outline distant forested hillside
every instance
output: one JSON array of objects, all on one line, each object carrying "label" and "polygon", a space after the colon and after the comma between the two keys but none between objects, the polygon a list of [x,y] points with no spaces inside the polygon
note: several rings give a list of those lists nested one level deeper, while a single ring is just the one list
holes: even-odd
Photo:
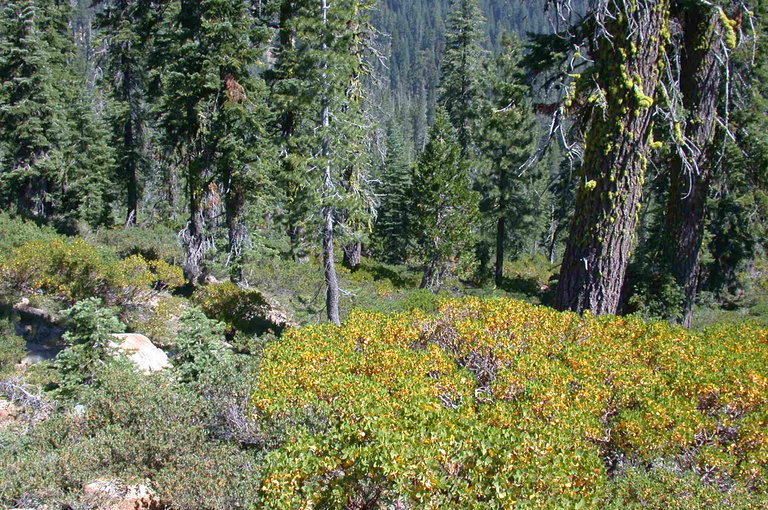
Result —
[{"label": "distant forested hillside", "polygon": [[[397,124],[404,130],[418,147],[423,143],[427,125],[430,125],[440,79],[440,64],[445,42],[445,22],[450,9],[450,0],[381,0],[372,17],[373,24],[381,33],[381,50],[385,59],[379,68],[380,86],[384,95],[388,100]],[[479,4],[485,19],[482,27],[486,37],[482,44],[488,51],[495,52],[499,50],[503,33],[511,33],[523,38],[529,33],[545,33],[551,31],[550,16],[545,12],[543,0],[481,0]],[[580,1],[574,3],[575,7],[584,3]]]}]

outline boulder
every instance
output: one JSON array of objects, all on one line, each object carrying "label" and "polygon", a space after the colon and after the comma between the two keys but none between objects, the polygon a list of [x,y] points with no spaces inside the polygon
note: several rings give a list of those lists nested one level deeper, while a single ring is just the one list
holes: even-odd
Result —
[{"label": "boulder", "polygon": [[157,347],[145,335],[130,333],[112,335],[119,340],[110,344],[126,355],[127,358],[134,363],[139,370],[146,374],[164,369],[170,367],[168,356],[163,350]]},{"label": "boulder", "polygon": [[131,485],[125,485],[119,480],[108,480],[100,479],[83,486],[83,494],[85,499],[93,503],[97,503],[99,508],[107,510],[135,510],[139,509],[152,510],[160,510],[168,507],[158,500],[152,490],[146,486],[141,484]]}]

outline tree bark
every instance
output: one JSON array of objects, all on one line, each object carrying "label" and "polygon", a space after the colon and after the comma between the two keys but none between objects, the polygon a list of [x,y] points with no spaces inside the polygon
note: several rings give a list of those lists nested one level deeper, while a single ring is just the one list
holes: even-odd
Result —
[{"label": "tree bark", "polygon": [[327,289],[326,294],[326,308],[328,320],[336,324],[340,324],[339,301],[339,285],[335,265],[333,223],[333,212],[331,207],[326,206],[323,210],[324,225],[323,234],[323,246],[324,276]]},{"label": "tree bark", "polygon": [[362,248],[362,242],[356,241],[344,247],[343,250],[344,254],[343,258],[343,262],[345,266],[351,269],[357,268],[361,264]]},{"label": "tree bark", "polygon": [[596,104],[592,113],[576,197],[575,210],[558,283],[555,304],[558,309],[580,312],[588,310],[597,315],[616,313],[634,238],[646,164],[650,148],[649,137],[652,120],[651,104],[657,88],[660,72],[659,62],[664,42],[663,32],[668,22],[668,3],[664,1],[639,0],[635,1],[623,0],[621,4],[622,13],[613,13],[603,19],[610,37],[603,35],[593,43],[596,56],[595,68],[589,76],[602,90],[606,101],[601,105]]},{"label": "tree bark", "polygon": [[249,239],[248,230],[243,221],[243,214],[245,207],[245,198],[241,188],[231,183],[231,175],[225,182],[230,181],[226,186],[228,187],[225,192],[225,208],[226,222],[228,233],[228,264],[230,267],[230,276],[232,280],[237,283],[243,281],[243,249]]},{"label": "tree bark", "polygon": [[699,284],[701,245],[703,240],[707,198],[712,174],[712,163],[709,149],[715,130],[715,120],[720,99],[723,71],[720,61],[721,46],[715,29],[719,23],[719,11],[701,6],[688,7],[681,15],[684,32],[683,47],[681,53],[681,71],[680,81],[683,105],[688,113],[685,135],[695,148],[695,153],[689,156],[689,165],[693,165],[693,172],[678,153],[673,156],[670,168],[670,185],[665,222],[665,254],[672,273],[684,292],[680,321],[686,328],[691,326],[693,308]]},{"label": "tree bark", "polygon": [[503,216],[498,218],[497,222],[496,245],[495,279],[495,284],[498,288],[503,284],[503,273],[506,230],[506,217]]},{"label": "tree bark", "polygon": [[[326,297],[326,308],[328,320],[336,324],[340,324],[339,303],[339,285],[335,265],[334,242],[334,208],[328,204],[323,207],[323,251],[325,283],[327,288]],[[321,154],[325,162],[323,187],[324,187],[324,200],[330,200],[333,190],[333,181],[331,157],[330,122],[330,99],[329,80],[327,76],[328,62],[324,61],[321,65],[323,84],[326,88],[321,103],[320,119],[322,132],[321,147]],[[328,23],[328,12],[329,6],[327,0],[321,0],[323,30],[325,31]],[[322,52],[328,52],[328,47],[324,38],[321,46]]]}]

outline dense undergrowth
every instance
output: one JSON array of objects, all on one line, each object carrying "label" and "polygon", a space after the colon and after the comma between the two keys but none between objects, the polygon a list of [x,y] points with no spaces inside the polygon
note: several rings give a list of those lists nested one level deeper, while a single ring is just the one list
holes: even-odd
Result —
[{"label": "dense undergrowth", "polygon": [[[439,293],[418,290],[419,269],[364,260],[355,270],[341,267],[343,327],[321,324],[322,304],[317,263],[299,265],[273,257],[251,262],[244,271],[248,289],[226,281],[193,289],[183,286],[172,232],[166,228],[102,231],[84,238],[68,237],[0,213],[0,400],[13,402],[16,416],[0,428],[0,507],[101,509],[82,489],[97,478],[147,484],[170,509],[191,510],[231,508],[406,509],[453,508],[768,508],[768,342],[763,297],[765,279],[756,278],[730,309],[700,305],[698,333],[636,317],[580,317],[531,303],[548,303],[554,267],[542,258],[509,262],[501,288],[470,278],[453,280]],[[24,368],[15,364],[26,354],[14,304],[23,298],[58,321],[65,331],[58,358]],[[109,348],[109,334],[124,330],[145,333],[171,356],[172,369],[144,376]],[[267,310],[291,316],[278,325],[265,319]]]},{"label": "dense undergrowth", "polygon": [[343,327],[318,326],[292,331],[266,350],[259,385],[251,400],[263,419],[314,418],[289,430],[285,444],[267,455],[262,489],[265,508],[487,508],[663,508],[700,508],[707,506],[765,509],[768,474],[768,332],[751,326],[719,327],[696,334],[662,323],[649,323],[635,318],[583,317],[509,300],[462,299],[445,301],[437,316],[414,313],[389,316],[355,312]]}]

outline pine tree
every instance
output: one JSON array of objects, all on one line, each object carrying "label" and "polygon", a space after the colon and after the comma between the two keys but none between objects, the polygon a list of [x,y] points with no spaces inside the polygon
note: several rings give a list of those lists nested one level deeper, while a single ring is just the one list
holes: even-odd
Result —
[{"label": "pine tree", "polygon": [[230,258],[238,259],[249,238],[242,219],[246,196],[270,162],[266,149],[265,128],[268,121],[264,104],[265,89],[260,80],[251,76],[251,68],[259,63],[257,49],[253,44],[260,36],[250,15],[249,3],[244,0],[205,0],[200,2],[173,3],[168,21],[171,40],[172,59],[164,71],[160,121],[164,144],[180,160],[185,180],[189,218],[182,235],[185,252],[184,272],[191,281],[197,281],[206,275],[205,254],[214,248],[214,234],[219,211],[225,210]]},{"label": "pine tree", "polygon": [[104,70],[102,84],[108,90],[111,101],[113,134],[113,143],[118,153],[118,177],[125,188],[126,225],[136,225],[139,219],[139,204],[142,193],[142,176],[148,175],[151,165],[149,150],[149,75],[152,71],[150,57],[153,51],[155,33],[160,22],[162,2],[155,0],[119,0],[112,2],[101,1],[105,6],[96,19],[96,26],[100,33],[106,51],[100,63]]},{"label": "pine tree", "polygon": [[364,145],[369,131],[363,111],[363,77],[367,71],[364,56],[370,35],[367,13],[374,5],[367,0],[341,0],[331,3],[326,0],[294,0],[291,15],[280,20],[288,25],[281,27],[281,33],[290,34],[279,52],[275,75],[276,101],[289,116],[282,119],[283,165],[281,180],[287,189],[290,228],[297,233],[315,226],[321,233],[326,296],[326,311],[330,321],[340,323],[338,304],[340,291],[335,266],[335,242],[343,221],[349,226],[353,217],[356,224],[367,223],[364,218],[369,215],[372,203],[362,174],[366,169]]},{"label": "pine tree", "polygon": [[478,6],[477,0],[453,0],[450,13],[446,25],[446,45],[441,66],[440,95],[439,102],[448,112],[452,125],[457,129],[458,140],[462,148],[462,154],[466,156],[472,145],[479,116],[481,92],[480,88],[481,64],[484,56],[480,44],[483,36],[482,27],[484,20]]},{"label": "pine tree", "polygon": [[111,203],[114,197],[112,180],[114,176],[115,164],[115,152],[110,145],[109,127],[101,112],[96,110],[94,99],[85,92],[86,85],[83,81],[78,95],[72,98],[67,110],[68,128],[64,148],[65,165],[60,174],[61,179],[57,211],[55,220],[61,230],[71,233],[77,232],[80,225],[95,227],[112,224]]},{"label": "pine tree", "polygon": [[480,212],[495,225],[496,260],[494,273],[496,285],[502,285],[505,250],[511,234],[519,238],[536,233],[525,231],[530,229],[530,218],[537,215],[540,202],[531,193],[530,180],[541,180],[541,175],[537,168],[526,168],[526,164],[531,158],[536,138],[536,123],[527,100],[528,88],[524,85],[522,73],[519,67],[520,55],[519,45],[515,40],[505,37],[502,43],[502,51],[494,60],[488,74],[488,82],[482,112],[482,121],[477,142],[484,161],[477,179],[482,198]]},{"label": "pine tree", "polygon": [[113,155],[104,135],[105,124],[95,108],[93,97],[88,93],[86,77],[75,74],[75,45],[68,28],[70,8],[57,2],[42,0],[22,0],[6,4],[0,12],[0,133],[0,190],[6,207],[14,207],[19,214],[55,224],[60,230],[71,233],[81,225],[92,227],[109,222],[109,180],[112,169]]},{"label": "pine tree", "polygon": [[375,234],[378,250],[382,257],[390,263],[401,263],[405,262],[410,247],[409,206],[409,191],[411,184],[411,164],[408,159],[405,150],[405,144],[402,136],[391,122],[387,128],[386,156],[378,177],[380,184],[377,190],[382,199],[378,210]]},{"label": "pine tree", "polygon": [[19,214],[45,221],[52,216],[55,203],[53,196],[60,182],[59,169],[63,167],[65,158],[63,150],[67,120],[65,115],[62,91],[73,87],[74,79],[66,68],[66,57],[73,55],[74,47],[66,38],[66,26],[68,9],[57,2],[42,0],[16,0],[6,3],[0,10],[0,133],[0,170],[3,201],[6,207],[15,209]]},{"label": "pine tree", "polygon": [[429,140],[414,169],[411,192],[413,231],[417,245],[417,256],[424,261],[425,267],[421,287],[434,290],[438,289],[445,280],[453,275],[460,259],[471,248],[473,241],[472,229],[477,215],[477,194],[471,190],[467,166],[461,156],[461,147],[446,111],[438,107],[434,124],[430,132]]},{"label": "pine tree", "polygon": [[654,0],[622,0],[611,7],[593,2],[587,19],[593,20],[573,33],[586,33],[589,39],[587,47],[594,62],[577,79],[565,106],[583,105],[588,124],[584,126],[586,134],[583,162],[581,166],[573,220],[557,287],[556,303],[557,308],[577,311],[590,310],[595,314],[616,313],[636,229],[645,170],[651,149],[652,108],[660,79],[662,54],[669,22],[669,2]]},{"label": "pine tree", "polygon": [[[684,326],[691,326],[693,307],[699,284],[700,259],[705,227],[705,216],[710,184],[713,173],[712,143],[716,130],[716,119],[722,95],[721,87],[724,75],[723,50],[726,46],[721,37],[731,29],[722,24],[719,7],[685,4],[672,13],[679,18],[682,29],[679,64],[681,102],[687,117],[678,120],[684,124],[680,131],[670,166],[670,186],[666,212],[664,254],[669,269],[685,296],[682,304],[681,321]],[[694,148],[688,154],[688,147]]]}]

